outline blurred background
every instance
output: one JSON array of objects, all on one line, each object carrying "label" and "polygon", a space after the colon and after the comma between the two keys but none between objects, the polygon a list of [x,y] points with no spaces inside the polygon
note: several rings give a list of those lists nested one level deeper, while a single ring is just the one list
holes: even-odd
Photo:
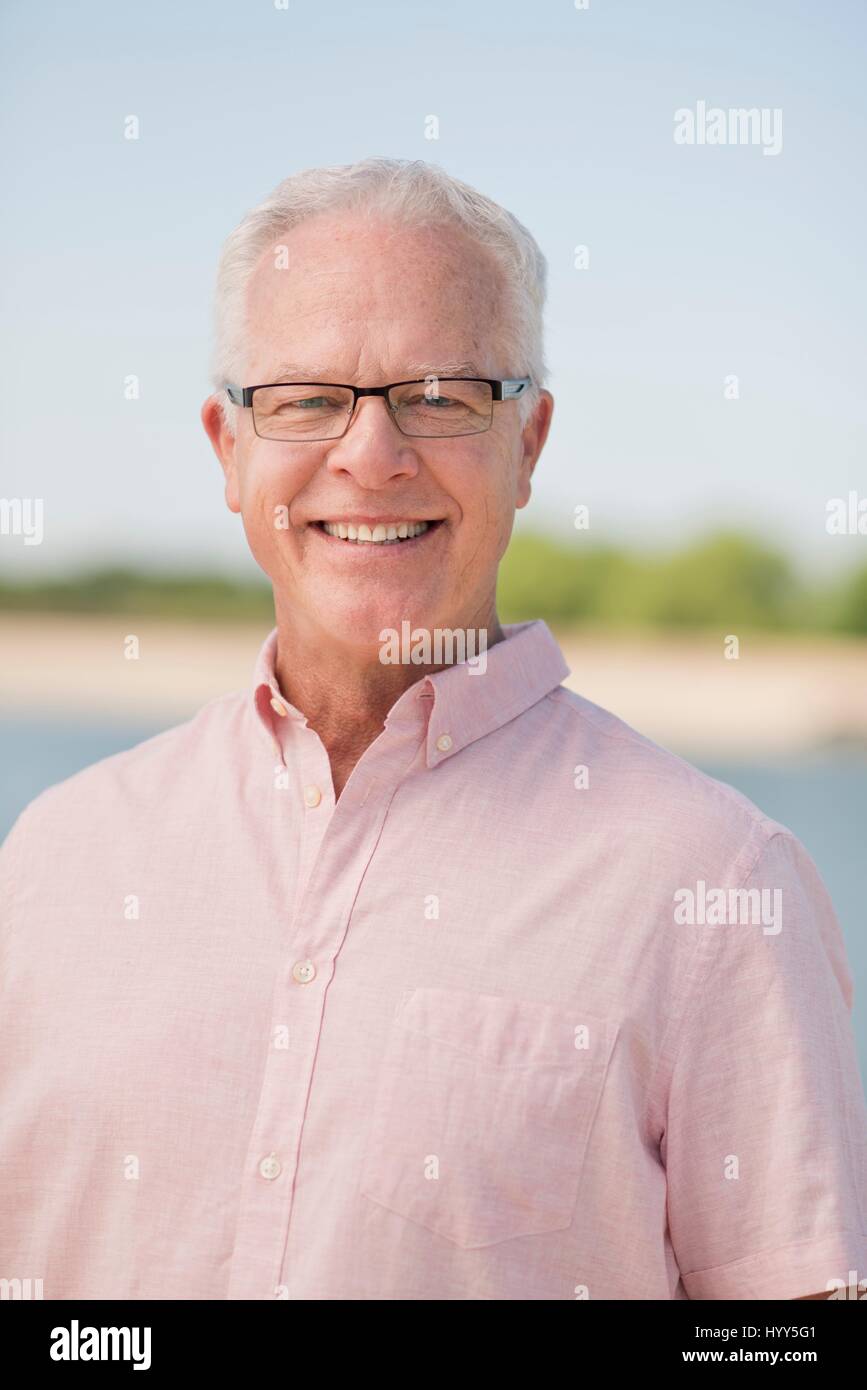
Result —
[{"label": "blurred background", "polygon": [[[0,18],[0,163],[3,167],[0,532],[0,836],[38,790],[187,716],[210,697],[245,685],[273,615],[268,587],[248,556],[239,521],[223,507],[219,470],[197,416],[208,389],[211,298],[220,245],[244,213],[291,171],[383,154],[434,161],[504,203],[534,232],[549,262],[548,356],[557,410],[529,509],[520,515],[499,591],[503,621],[545,617],[566,650],[573,688],[741,790],[806,843],[836,902],[855,978],[857,1039],[867,1075],[867,391],[867,276],[864,272],[867,13],[861,0],[645,3],[496,1],[310,6],[282,0],[38,6],[7,0]],[[779,112],[781,146],[675,142],[676,112],[699,107]],[[126,635],[139,637],[141,659],[124,660]]]}]

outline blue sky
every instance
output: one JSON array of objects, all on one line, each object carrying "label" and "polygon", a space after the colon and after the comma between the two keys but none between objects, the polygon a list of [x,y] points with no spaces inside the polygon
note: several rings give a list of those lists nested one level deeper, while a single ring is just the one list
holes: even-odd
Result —
[{"label": "blue sky", "polygon": [[[867,7],[844,0],[825,6],[795,0],[641,3],[500,1],[305,5],[258,3],[32,4],[7,0],[0,22],[0,130],[6,207],[2,225],[2,495],[43,497],[46,540],[37,548],[0,536],[0,572],[39,572],[102,559],[251,568],[238,520],[223,508],[218,467],[197,417],[207,386],[211,297],[220,244],[246,210],[293,170],[383,154],[432,160],[506,205],[533,231],[549,261],[548,355],[558,407],[526,522],[568,532],[575,504],[590,506],[592,534],[664,547],[714,525],[736,523],[821,570],[867,558],[867,537],[826,535],[825,502],[852,489],[867,497],[867,279],[864,255]],[[759,146],[678,146],[673,140],[674,111],[707,106],[782,109],[783,150],[768,158]],[[123,140],[123,119],[133,112],[141,121],[141,139]],[[123,400],[126,374],[141,378],[141,400]],[[590,247],[590,269],[573,267],[578,243]],[[724,378],[738,376],[740,399],[724,400]],[[424,138],[429,114],[439,117],[440,139]]]}]

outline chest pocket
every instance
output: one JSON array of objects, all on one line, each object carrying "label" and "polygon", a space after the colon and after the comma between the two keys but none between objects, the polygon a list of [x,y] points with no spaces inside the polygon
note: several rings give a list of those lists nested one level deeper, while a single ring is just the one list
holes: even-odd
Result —
[{"label": "chest pocket", "polygon": [[483,1247],[515,1237],[563,1229],[573,1220],[584,1156],[617,1031],[612,1023],[563,1006],[435,988],[421,988],[406,992],[390,1028],[362,1159],[361,1195],[465,1248]]}]

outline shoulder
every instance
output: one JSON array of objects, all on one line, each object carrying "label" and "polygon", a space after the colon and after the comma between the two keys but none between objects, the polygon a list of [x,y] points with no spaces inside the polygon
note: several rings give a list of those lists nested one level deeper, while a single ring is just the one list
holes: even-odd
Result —
[{"label": "shoulder", "polygon": [[218,754],[242,735],[248,695],[235,692],[212,699],[188,720],[144,740],[130,748],[97,761],[41,792],[22,810],[4,842],[1,853],[8,859],[18,857],[34,839],[45,849],[48,835],[65,839],[85,833],[108,833],[135,819],[136,811],[164,806],[183,791]]},{"label": "shoulder", "polygon": [[642,836],[660,852],[670,849],[678,862],[685,858],[700,865],[707,860],[720,868],[727,861],[735,874],[748,873],[770,842],[779,836],[798,844],[789,829],[770,817],[741,792],[652,741],[612,713],[560,685],[547,698],[550,719],[545,722],[558,741],[564,740],[586,782],[586,810],[592,807],[604,825],[616,825],[619,836]]}]

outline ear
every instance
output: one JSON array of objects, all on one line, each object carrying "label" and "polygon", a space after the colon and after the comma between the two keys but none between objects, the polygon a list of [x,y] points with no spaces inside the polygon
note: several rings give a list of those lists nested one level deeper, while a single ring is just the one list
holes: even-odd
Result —
[{"label": "ear", "polygon": [[213,394],[207,398],[202,407],[201,416],[202,423],[223,470],[225,479],[225,499],[230,510],[238,514],[241,510],[237,458],[237,440],[224,417],[218,394]]},{"label": "ear", "polygon": [[554,399],[550,392],[543,389],[532,415],[523,429],[521,442],[522,456],[519,468],[516,501],[516,508],[523,508],[528,504],[531,494],[531,478],[537,462],[547,438],[553,413]]}]

